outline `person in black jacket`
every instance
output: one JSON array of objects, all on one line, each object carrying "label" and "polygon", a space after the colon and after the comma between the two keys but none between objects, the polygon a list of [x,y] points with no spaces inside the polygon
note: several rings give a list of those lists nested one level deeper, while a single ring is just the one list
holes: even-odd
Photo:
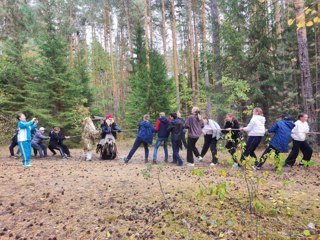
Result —
[{"label": "person in black jacket", "polygon": [[12,136],[10,147],[9,145],[10,157],[18,158],[19,156],[19,147],[16,153],[15,155],[14,153],[14,149],[17,145],[18,146],[17,136],[18,132],[17,130],[15,134],[13,137]]},{"label": "person in black jacket", "polygon": [[65,139],[69,139],[71,137],[67,136],[63,136],[65,135],[60,134],[60,128],[56,127],[52,129],[54,130],[52,131],[51,131],[49,135],[50,139],[48,148],[53,152],[53,156],[54,155],[56,154],[54,150],[55,149],[59,150],[59,151],[61,155],[62,159],[66,159],[69,157],[71,157],[70,152],[67,146],[63,144],[63,140]]},{"label": "person in black jacket", "polygon": [[184,123],[181,119],[177,117],[177,113],[171,113],[170,116],[171,121],[170,121],[168,129],[168,132],[171,132],[172,147],[173,153],[173,163],[177,164],[177,166],[182,166],[183,164],[183,162],[179,154],[179,148],[180,150],[182,144],[181,143],[182,137],[184,133]]},{"label": "person in black jacket", "polygon": [[[181,120],[183,124],[184,128],[183,129],[182,140],[181,138],[182,143],[185,148],[186,150],[187,148],[187,143],[186,139],[185,134],[187,131],[187,129],[185,127],[185,118],[184,120],[181,116],[181,113],[179,112],[177,112],[177,119]],[[180,149],[182,150],[182,144]]]},{"label": "person in black jacket", "polygon": [[238,122],[235,118],[233,114],[229,113],[226,116],[226,122],[224,128],[224,129],[226,129],[221,132],[225,134],[230,133],[231,133],[231,138],[227,140],[227,142],[225,146],[228,150],[228,151],[231,155],[234,162],[233,168],[234,167],[235,168],[239,167],[238,162],[234,154],[235,154],[239,141],[240,135],[240,131],[238,130],[230,130],[233,129],[240,129],[240,126]]}]

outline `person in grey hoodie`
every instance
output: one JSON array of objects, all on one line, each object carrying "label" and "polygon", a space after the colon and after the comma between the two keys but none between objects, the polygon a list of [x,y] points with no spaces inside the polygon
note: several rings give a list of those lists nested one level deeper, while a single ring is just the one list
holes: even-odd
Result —
[{"label": "person in grey hoodie", "polygon": [[36,132],[31,141],[31,146],[39,152],[39,154],[40,158],[45,157],[47,157],[47,147],[42,142],[42,140],[47,140],[51,138],[48,136],[44,136],[45,128],[41,127],[40,127],[38,131]]},{"label": "person in grey hoodie", "polygon": [[199,160],[203,160],[197,148],[196,147],[196,143],[201,135],[202,135],[202,128],[204,127],[204,123],[200,114],[200,112],[199,108],[193,106],[192,110],[192,114],[186,119],[185,126],[188,130],[187,151],[187,160],[188,164],[186,165],[193,167],[194,165],[193,152],[197,158],[198,157]]},{"label": "person in grey hoodie", "polygon": [[245,158],[249,156],[254,158],[257,159],[255,152],[256,148],[257,148],[261,141],[263,136],[264,136],[266,131],[265,126],[265,117],[263,116],[263,112],[261,108],[254,108],[253,111],[253,115],[247,127],[241,128],[239,129],[248,133],[248,136],[246,144],[243,153],[241,157],[241,161],[245,160]]}]

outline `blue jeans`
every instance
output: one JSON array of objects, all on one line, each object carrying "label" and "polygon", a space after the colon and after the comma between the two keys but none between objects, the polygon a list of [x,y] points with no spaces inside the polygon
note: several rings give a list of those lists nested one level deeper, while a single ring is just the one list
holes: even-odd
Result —
[{"label": "blue jeans", "polygon": [[157,155],[158,149],[162,142],[163,142],[163,145],[165,157],[165,161],[169,160],[168,159],[168,151],[167,144],[168,138],[160,138],[158,137],[156,141],[156,143],[154,147],[153,160],[157,160]]},{"label": "blue jeans", "polygon": [[145,160],[148,160],[149,153],[148,144],[147,142],[143,141],[138,137],[137,137],[134,143],[132,148],[129,153],[127,157],[128,160],[130,160],[134,154],[141,144],[142,143],[144,147],[145,151]]},{"label": "blue jeans", "polygon": [[176,161],[178,165],[182,165],[183,163],[183,162],[179,154],[179,152],[181,144],[181,140],[172,140],[172,145],[173,155],[173,159],[175,163]]},{"label": "blue jeans", "polygon": [[47,155],[47,147],[42,143],[32,143],[31,146],[39,152],[39,156],[42,157],[46,157]]},{"label": "blue jeans", "polygon": [[31,154],[31,142],[29,141],[25,141],[21,142],[18,142],[18,144],[22,157],[22,165],[28,165],[30,164]]}]

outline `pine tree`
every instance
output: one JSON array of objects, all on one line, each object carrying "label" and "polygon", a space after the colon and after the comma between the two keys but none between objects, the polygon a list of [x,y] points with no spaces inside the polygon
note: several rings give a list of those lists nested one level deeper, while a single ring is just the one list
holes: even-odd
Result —
[{"label": "pine tree", "polygon": [[168,112],[170,109],[170,101],[172,97],[173,85],[166,77],[166,69],[163,58],[158,52],[153,49],[149,50],[150,71],[146,59],[146,51],[143,36],[143,29],[139,24],[136,29],[136,33],[134,37],[134,50],[136,57],[134,61],[134,72],[129,81],[130,83],[131,90],[127,104],[126,118],[130,127],[134,128],[139,120],[141,120],[142,116],[147,113],[151,115],[152,119],[156,119],[159,112]]}]

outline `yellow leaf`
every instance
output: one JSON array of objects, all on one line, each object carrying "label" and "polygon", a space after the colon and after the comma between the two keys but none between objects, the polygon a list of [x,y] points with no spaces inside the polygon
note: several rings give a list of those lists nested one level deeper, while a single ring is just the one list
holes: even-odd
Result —
[{"label": "yellow leaf", "polygon": [[223,232],[222,234],[221,232],[219,235],[219,238],[223,238],[224,236]]},{"label": "yellow leaf", "polygon": [[226,170],[221,170],[221,176],[226,177],[227,173]]},{"label": "yellow leaf", "polygon": [[311,11],[310,7],[309,9],[308,7],[305,11],[305,14],[309,14]]},{"label": "yellow leaf", "polygon": [[297,26],[298,29],[306,26],[304,25],[306,24],[305,21],[302,21],[298,23]]},{"label": "yellow leaf", "polygon": [[310,21],[306,23],[306,26],[309,27],[313,26],[313,23],[314,22]]},{"label": "yellow leaf", "polygon": [[313,19],[314,23],[320,23],[320,18],[318,17],[316,17]]},{"label": "yellow leaf", "polygon": [[291,26],[293,24],[294,20],[295,19],[289,19],[288,22],[288,26]]},{"label": "yellow leaf", "polygon": [[313,10],[311,13],[312,15],[316,15],[317,13],[317,11]]},{"label": "yellow leaf", "polygon": [[259,0],[260,3],[264,3],[266,1],[264,0]]}]

